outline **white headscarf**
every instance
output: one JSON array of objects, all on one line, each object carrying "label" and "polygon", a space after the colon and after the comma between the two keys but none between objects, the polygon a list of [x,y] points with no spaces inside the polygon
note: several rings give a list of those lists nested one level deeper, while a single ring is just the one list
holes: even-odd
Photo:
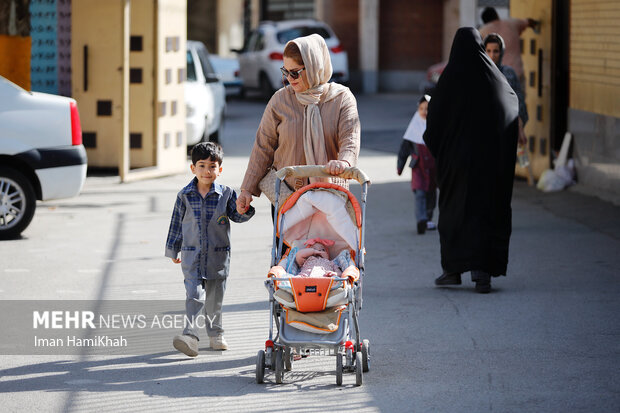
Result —
[{"label": "white headscarf", "polygon": [[425,144],[423,139],[423,135],[426,129],[426,119],[424,119],[420,116],[418,111],[416,111],[407,128],[403,137],[403,139],[411,141],[417,144]]},{"label": "white headscarf", "polygon": [[318,106],[322,96],[325,95],[324,102],[329,101],[349,89],[337,83],[328,83],[332,75],[332,69],[329,51],[324,39],[318,33],[290,40],[297,45],[301,53],[309,86],[307,90],[301,93],[295,92],[298,101],[305,106],[304,113],[303,139],[306,162],[309,165],[323,165],[328,162],[321,116]]}]

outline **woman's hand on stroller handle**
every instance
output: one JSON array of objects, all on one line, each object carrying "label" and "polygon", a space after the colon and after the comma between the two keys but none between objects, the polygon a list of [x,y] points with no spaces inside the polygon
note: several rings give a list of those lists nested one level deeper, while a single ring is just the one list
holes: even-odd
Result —
[{"label": "woman's hand on stroller handle", "polygon": [[338,175],[344,172],[347,167],[350,167],[350,165],[347,161],[337,160],[330,160],[325,166],[325,171],[330,174],[333,175]]},{"label": "woman's hand on stroller handle", "polygon": [[[319,165],[300,165],[296,166],[290,166],[282,168],[276,172],[277,177],[282,180],[288,177],[329,177],[334,176],[327,170],[327,166]],[[366,183],[370,184],[370,179],[365,173],[353,165],[352,167],[347,167],[335,176],[345,179],[357,180],[362,185]]]}]

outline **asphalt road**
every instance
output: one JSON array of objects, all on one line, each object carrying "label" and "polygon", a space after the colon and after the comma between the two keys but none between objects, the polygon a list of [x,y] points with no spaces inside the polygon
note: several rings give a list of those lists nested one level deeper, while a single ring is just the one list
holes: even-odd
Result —
[{"label": "asphalt road", "polygon": [[[312,356],[294,363],[293,371],[285,374],[283,385],[276,385],[270,373],[262,386],[254,382],[255,356],[267,337],[269,313],[263,281],[270,261],[271,221],[268,200],[256,199],[257,214],[250,222],[233,226],[231,274],[224,304],[224,324],[231,349],[221,353],[208,349],[203,335],[198,358],[189,359],[173,350],[170,336],[165,346],[141,355],[8,355],[12,340],[23,340],[19,334],[0,340],[0,410],[8,412],[39,411],[62,412],[176,411],[191,410],[226,412],[325,412],[329,411],[388,412],[476,412],[491,411],[616,412],[620,410],[620,254],[620,208],[572,190],[545,195],[516,181],[513,202],[513,228],[508,276],[493,280],[493,293],[485,295],[476,294],[466,275],[462,287],[438,289],[432,281],[440,272],[437,231],[416,235],[412,196],[407,177],[395,175],[395,153],[417,101],[416,95],[380,95],[358,97],[364,142],[359,166],[371,176],[367,221],[367,268],[361,324],[362,335],[371,341],[371,371],[364,375],[364,385],[356,388],[354,376],[346,373],[343,387],[335,387],[335,358]],[[0,300],[63,300],[119,300],[140,305],[139,301],[176,300],[182,305],[184,291],[180,269],[162,255],[175,194],[192,176],[187,174],[124,184],[111,176],[90,176],[82,194],[74,199],[40,203],[33,222],[21,239],[0,242]],[[230,100],[223,140],[225,155],[221,180],[238,189],[265,102]],[[15,314],[5,310],[0,316],[4,332],[14,323]]]}]

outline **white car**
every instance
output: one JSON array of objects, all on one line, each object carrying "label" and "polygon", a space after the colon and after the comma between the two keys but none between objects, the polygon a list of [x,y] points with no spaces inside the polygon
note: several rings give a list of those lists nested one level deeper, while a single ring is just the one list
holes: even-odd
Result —
[{"label": "white car", "polygon": [[216,73],[221,80],[226,90],[226,95],[237,95],[240,93],[242,85],[242,81],[239,75],[239,63],[237,58],[232,58],[215,55],[210,55],[210,60]]},{"label": "white car", "polygon": [[245,42],[244,48],[240,50],[232,50],[238,53],[239,67],[244,89],[259,89],[265,97],[270,97],[274,91],[282,87],[284,82],[280,68],[283,64],[283,52],[287,42],[298,37],[317,33],[324,38],[330,51],[333,73],[331,80],[340,83],[345,83],[349,82],[348,58],[347,53],[342,48],[339,40],[329,26],[321,21],[309,20],[292,20],[277,22],[262,22],[258,27],[250,33]]},{"label": "white car", "polygon": [[70,98],[43,93],[29,92],[0,76],[0,239],[16,238],[30,223],[34,215],[37,200],[46,200],[72,197],[79,194],[85,181],[87,168],[87,157],[82,141],[81,125],[76,101]]},{"label": "white car", "polygon": [[193,145],[202,141],[219,141],[219,134],[223,124],[226,102],[226,95],[223,83],[217,75],[209,59],[209,53],[202,42],[188,40],[187,45],[187,80],[185,84],[186,120],[187,145]]}]

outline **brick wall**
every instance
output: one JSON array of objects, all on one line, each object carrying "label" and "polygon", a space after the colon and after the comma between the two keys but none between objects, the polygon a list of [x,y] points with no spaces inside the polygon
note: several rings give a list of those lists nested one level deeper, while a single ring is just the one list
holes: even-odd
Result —
[{"label": "brick wall", "polygon": [[392,0],[380,0],[380,28],[379,51],[380,70],[425,70],[429,66],[440,61],[442,57],[442,43],[443,1],[413,0],[406,1]]}]

